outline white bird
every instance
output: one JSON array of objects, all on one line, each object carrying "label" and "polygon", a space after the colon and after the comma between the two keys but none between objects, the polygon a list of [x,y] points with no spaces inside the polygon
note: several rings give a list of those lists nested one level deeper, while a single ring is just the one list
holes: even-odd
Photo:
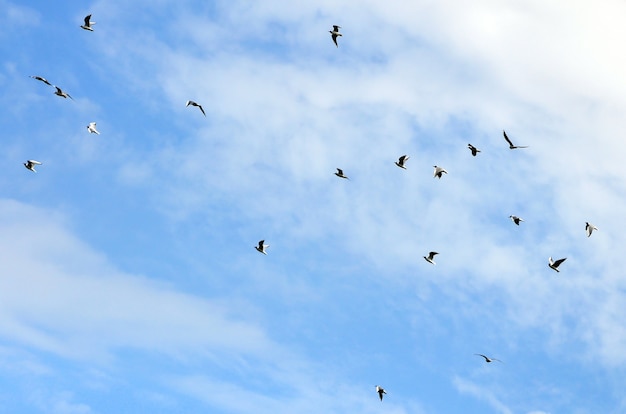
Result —
[{"label": "white bird", "polygon": [[518,225],[518,227],[520,222],[524,222],[524,220],[519,217],[518,217],[514,215],[510,215],[511,220],[517,225]]},{"label": "white bird", "polygon": [[40,81],[50,86],[53,86],[49,81],[42,77],[38,76],[29,76],[32,78]]},{"label": "white bird", "polygon": [[91,22],[90,20],[92,15],[90,14],[84,18],[84,25],[79,26],[84,29],[89,31],[93,31],[92,25],[96,24],[96,22]]},{"label": "white bird", "polygon": [[189,100],[186,102],[186,106],[188,106],[190,105],[198,107],[205,117],[206,117],[206,114],[201,105],[191,100]]},{"label": "white bird", "polygon": [[267,255],[265,249],[271,246],[264,244],[265,240],[260,240],[257,246],[254,246],[257,251],[263,254]]},{"label": "white bird", "polygon": [[399,157],[399,159],[395,164],[399,167],[403,169],[407,169],[406,168],[404,165],[405,163],[410,157],[406,155],[402,155],[404,156]]},{"label": "white bird", "polygon": [[96,126],[96,122],[90,122],[88,126],[86,127],[90,133],[94,133],[99,135],[100,133],[97,131]]},{"label": "white bird", "polygon": [[338,36],[342,36],[342,34],[338,32],[341,27],[337,25],[333,25],[333,30],[328,32],[331,33],[332,39],[336,46],[338,47],[337,38]]},{"label": "white bird", "polygon": [[432,251],[430,252],[429,252],[428,256],[423,256],[424,259],[428,262],[434,265],[436,264],[434,261],[434,256],[440,253]]},{"label": "white bird", "polygon": [[386,392],[383,388],[378,385],[375,386],[375,387],[381,401],[383,400],[383,394],[386,394]]},{"label": "white bird", "polygon": [[73,99],[69,94],[65,92],[60,88],[58,86],[54,86],[56,89],[57,90],[53,93],[56,95],[65,98],[69,98],[73,100]]},{"label": "white bird", "polygon": [[338,168],[337,167],[337,172],[333,173],[337,176],[341,178],[348,179],[349,179],[348,176],[345,175],[342,169]]},{"label": "white bird", "polygon": [[468,144],[468,148],[471,150],[472,156],[476,156],[478,152],[482,152],[480,150],[475,147],[471,144]]},{"label": "white bird", "polygon": [[490,363],[494,361],[503,362],[500,360],[495,358],[491,358],[486,356],[482,354],[474,354],[483,357],[487,363]]},{"label": "white bird", "polygon": [[437,177],[438,178],[440,179],[441,178],[443,173],[447,174],[447,171],[443,168],[435,165],[434,168],[434,174],[433,178]]},{"label": "white bird", "polygon": [[556,272],[560,272],[558,269],[559,265],[565,261],[567,259],[565,258],[559,259],[555,261],[553,261],[552,257],[549,257],[549,264],[548,262],[549,267],[556,271]]},{"label": "white bird", "polygon": [[590,237],[593,231],[594,230],[598,230],[598,228],[591,224],[592,223],[586,222],[585,231],[586,229],[587,237]]},{"label": "white bird", "polygon": [[42,163],[38,161],[34,160],[28,160],[22,164],[29,170],[33,172],[37,172],[35,169],[35,165],[42,165]]},{"label": "white bird", "polygon": [[528,148],[528,146],[515,146],[508,137],[505,131],[503,130],[504,139],[506,140],[509,145],[509,148],[512,149],[524,148]]}]

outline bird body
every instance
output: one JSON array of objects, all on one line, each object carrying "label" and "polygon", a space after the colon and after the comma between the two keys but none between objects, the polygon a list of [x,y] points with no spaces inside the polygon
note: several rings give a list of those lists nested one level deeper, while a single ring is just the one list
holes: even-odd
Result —
[{"label": "bird body", "polygon": [[260,240],[257,246],[254,246],[257,251],[265,255],[267,255],[265,249],[271,246],[264,244],[265,240]]},{"label": "bird body", "polygon": [[80,26],[80,27],[84,29],[84,30],[93,31],[92,25],[96,24],[96,22],[91,22],[90,20],[92,15],[90,14],[84,18],[84,24]]},{"label": "bird body", "polygon": [[399,167],[403,169],[407,169],[406,168],[404,165],[405,163],[410,157],[406,155],[404,155],[399,158],[399,159],[395,164]]},{"label": "bird body", "polygon": [[94,133],[99,135],[100,133],[97,131],[96,126],[96,122],[92,122],[86,127],[90,133]]},{"label": "bird body", "polygon": [[386,392],[383,388],[378,385],[376,385],[376,391],[378,394],[381,401],[383,400],[383,394],[386,394]]},{"label": "bird body", "polygon": [[511,220],[517,225],[519,226],[519,223],[525,221],[519,217],[518,217],[514,215],[510,215]]},{"label": "bird body", "polygon": [[503,362],[500,360],[495,358],[491,358],[486,356],[482,354],[474,354],[483,357],[487,363],[490,363],[494,361]]},{"label": "bird body", "polygon": [[468,147],[471,151],[472,156],[476,156],[477,154],[477,153],[481,152],[480,150],[475,147],[471,144],[468,144]]},{"label": "bird body", "polygon": [[42,165],[42,163],[38,161],[34,160],[28,160],[22,164],[29,170],[36,173],[37,172],[35,169],[35,165]]},{"label": "bird body", "polygon": [[38,76],[29,76],[32,78],[40,81],[50,86],[52,86],[52,85],[49,81],[42,77]]},{"label": "bird body", "polygon": [[69,94],[65,92],[60,88],[58,86],[54,86],[56,89],[57,90],[53,93],[56,95],[65,98],[69,98],[73,100],[73,99]]},{"label": "bird body", "polygon": [[339,30],[341,27],[342,26],[334,25],[333,26],[333,30],[328,32],[332,34],[331,35],[333,41],[336,46],[337,47],[338,47],[337,38],[338,36],[342,36],[342,35],[339,31]]},{"label": "bird body", "polygon": [[428,262],[434,265],[436,264],[434,261],[434,256],[440,253],[432,251],[430,252],[429,252],[428,256],[423,256],[424,259]]},{"label": "bird body", "polygon": [[505,131],[503,129],[503,134],[504,138],[507,142],[509,145],[509,149],[527,148],[529,147],[527,146],[515,146],[508,137]]},{"label": "bird body", "polygon": [[435,165],[434,168],[434,174],[433,178],[435,178],[435,177],[440,179],[441,178],[443,173],[447,174],[447,171],[443,168]]},{"label": "bird body", "polygon": [[197,106],[206,118],[206,114],[204,110],[201,105],[191,100],[188,100],[186,104],[186,106]]},{"label": "bird body", "polygon": [[349,179],[344,173],[342,169],[338,168],[337,167],[337,172],[333,173],[337,176],[341,178],[348,179]]},{"label": "bird body", "polygon": [[553,257],[549,257],[549,264],[548,262],[549,267],[556,271],[556,272],[560,272],[558,268],[560,264],[564,262],[567,259],[565,258],[559,259],[555,261],[551,258]]},{"label": "bird body", "polygon": [[598,230],[597,227],[596,227],[588,222],[586,222],[585,230],[586,230],[587,237],[590,237],[592,233],[594,230]]}]

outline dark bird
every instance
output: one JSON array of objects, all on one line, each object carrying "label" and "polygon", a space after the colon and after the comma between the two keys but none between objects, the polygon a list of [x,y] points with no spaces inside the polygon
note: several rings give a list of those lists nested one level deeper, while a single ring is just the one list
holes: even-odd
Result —
[{"label": "dark bird", "polygon": [[515,146],[508,137],[505,131],[503,129],[503,134],[504,138],[507,142],[509,144],[509,148],[512,149],[524,148],[528,148],[528,146]]},{"label": "dark bird", "polygon": [[90,14],[84,18],[84,25],[79,26],[84,29],[89,31],[93,31],[92,25],[96,24],[96,22],[91,22],[90,20],[92,15]]},{"label": "dark bird", "polygon": [[333,30],[328,32],[331,33],[332,39],[336,46],[338,47],[337,38],[338,36],[342,36],[343,35],[339,32],[340,26],[336,25],[333,25]]},{"label": "dark bird", "polygon": [[383,400],[383,394],[386,394],[386,391],[381,387],[377,385],[376,386],[376,390],[378,394],[381,401]]},{"label": "dark bird", "polygon": [[482,354],[474,354],[483,357],[487,363],[490,363],[494,361],[502,362],[501,360],[493,358],[490,358]]},{"label": "dark bird", "polygon": [[42,163],[38,161],[34,160],[28,160],[22,164],[29,170],[36,173],[37,172],[35,169],[35,165],[41,165]]},{"label": "dark bird", "polygon": [[32,78],[40,81],[50,86],[53,86],[49,81],[42,77],[38,76],[29,76]]},{"label": "dark bird", "polygon": [[586,222],[585,231],[586,229],[587,237],[590,237],[593,231],[594,230],[598,230],[598,228],[588,222]]},{"label": "dark bird", "polygon": [[407,169],[406,168],[404,165],[405,163],[410,157],[406,155],[402,155],[404,156],[399,157],[399,159],[395,164],[399,167],[403,169]]},{"label": "dark bird", "polygon": [[69,98],[73,100],[73,99],[69,94],[65,92],[60,88],[57,86],[53,86],[56,88],[55,95],[65,98]]},{"label": "dark bird", "polygon": [[343,172],[343,170],[339,168],[337,168],[337,172],[333,173],[337,176],[341,178],[348,179],[349,179]]},{"label": "dark bird", "polygon": [[429,252],[428,256],[423,256],[424,259],[428,262],[434,265],[436,264],[434,261],[434,256],[440,253],[432,251],[430,252]]},{"label": "dark bird", "polygon": [[549,264],[548,262],[549,267],[556,271],[556,272],[560,272],[558,269],[559,265],[565,261],[567,259],[565,258],[559,259],[555,261],[553,261],[552,257],[549,257]]},{"label": "dark bird", "polygon": [[468,147],[471,151],[472,156],[476,156],[478,152],[482,152],[480,150],[475,147],[471,144],[468,144]]},{"label": "dark bird", "polygon": [[517,225],[519,226],[520,222],[521,222],[525,221],[519,217],[515,216],[516,215],[511,215],[510,217],[513,222]]},{"label": "dark bird", "polygon": [[265,249],[271,246],[264,244],[265,240],[260,240],[257,246],[254,246],[257,251],[265,255],[267,255]]},{"label": "dark bird", "polygon": [[201,105],[191,100],[188,100],[186,104],[186,106],[197,106],[206,118],[206,114]]}]

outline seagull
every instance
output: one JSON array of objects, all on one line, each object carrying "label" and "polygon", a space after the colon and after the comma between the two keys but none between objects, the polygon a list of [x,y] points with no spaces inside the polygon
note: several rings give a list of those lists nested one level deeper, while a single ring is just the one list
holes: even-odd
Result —
[{"label": "seagull", "polygon": [[514,223],[519,226],[519,223],[525,221],[519,217],[518,217],[514,215],[511,215],[509,216]]},{"label": "seagull", "polygon": [[430,252],[429,252],[428,256],[423,256],[424,259],[428,262],[434,265],[436,264],[433,259],[435,255],[440,254],[437,252],[432,251]]},{"label": "seagull", "polygon": [[475,147],[471,144],[468,144],[468,148],[471,150],[472,156],[476,156],[478,152],[482,152],[480,150]]},{"label": "seagull", "polygon": [[553,261],[552,257],[549,257],[549,264],[548,262],[549,267],[556,271],[556,272],[560,272],[558,269],[559,265],[567,259],[565,258],[559,259],[555,261]]},{"label": "seagull", "polygon": [[53,86],[49,81],[42,77],[38,76],[29,76],[32,78],[40,81],[50,86]]},{"label": "seagull", "polygon": [[258,244],[258,246],[254,246],[257,251],[263,254],[267,255],[265,249],[271,246],[264,244],[265,240],[260,240]]},{"label": "seagull", "polygon": [[490,363],[494,361],[502,362],[501,360],[494,358],[490,358],[482,354],[474,354],[483,357],[487,363]]},{"label": "seagull", "polygon": [[348,179],[349,179],[343,172],[343,170],[339,168],[337,168],[337,172],[333,173],[337,176],[341,178]]},{"label": "seagull", "polygon": [[399,159],[395,164],[399,167],[403,169],[407,169],[406,168],[404,165],[404,164],[410,157],[406,155],[404,155],[399,158]]},{"label": "seagull", "polygon": [[86,127],[90,133],[94,133],[99,135],[100,133],[97,131],[96,126],[96,122],[92,122]]},{"label": "seagull", "polygon": [[191,100],[188,100],[186,104],[186,106],[188,106],[190,105],[198,107],[205,117],[206,117],[206,114],[201,105]]},{"label": "seagull", "polygon": [[586,226],[585,227],[587,235],[587,237],[590,237],[593,231],[594,230],[598,230],[598,228],[591,224],[592,223],[586,222]]},{"label": "seagull", "polygon": [[515,146],[508,137],[505,131],[503,130],[504,139],[508,142],[509,146],[510,149],[527,148],[529,147],[527,146]]},{"label": "seagull", "polygon": [[339,30],[341,27],[337,25],[333,25],[333,30],[328,32],[332,34],[332,39],[336,46],[338,47],[337,41],[337,37],[342,35],[343,34],[339,33]]},{"label": "seagull", "polygon": [[84,29],[89,31],[93,31],[93,28],[90,26],[96,24],[96,22],[90,22],[91,16],[93,15],[89,14],[84,19],[84,25],[79,26]]},{"label": "seagull", "polygon": [[73,99],[69,94],[65,92],[57,86],[53,86],[56,88],[55,95],[65,98],[69,98],[68,97],[73,100]]},{"label": "seagull", "polygon": [[433,177],[441,178],[443,173],[447,174],[447,171],[441,167],[439,167],[435,165],[434,168],[435,168]]},{"label": "seagull", "polygon": [[36,173],[37,172],[35,169],[35,165],[41,165],[42,163],[38,161],[34,160],[28,160],[24,163],[23,163],[26,168],[31,171]]},{"label": "seagull", "polygon": [[386,392],[383,388],[378,385],[376,385],[376,390],[379,395],[379,397],[382,402],[383,399],[383,394],[386,394]]}]

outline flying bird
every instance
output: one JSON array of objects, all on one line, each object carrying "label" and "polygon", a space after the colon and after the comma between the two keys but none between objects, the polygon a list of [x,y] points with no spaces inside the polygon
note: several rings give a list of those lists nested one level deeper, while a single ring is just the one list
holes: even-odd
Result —
[{"label": "flying bird", "polygon": [[28,160],[22,164],[29,170],[36,173],[37,172],[35,169],[35,165],[42,165],[42,163],[38,161],[34,160]]},{"label": "flying bird", "polygon": [[552,257],[549,257],[549,264],[548,262],[549,267],[556,271],[556,272],[560,272],[558,269],[559,265],[565,261],[567,259],[565,258],[559,259],[555,261],[553,261]]},{"label": "flying bird", "polygon": [[591,224],[592,223],[586,222],[585,231],[586,229],[587,237],[590,237],[593,231],[594,230],[598,230],[598,228]]},{"label": "flying bird", "polygon": [[198,107],[205,117],[206,117],[206,114],[201,105],[191,100],[189,100],[186,102],[186,106],[190,106],[190,105]]},{"label": "flying bird", "polygon": [[73,99],[69,94],[65,92],[60,88],[58,86],[54,86],[56,89],[57,90],[53,93],[56,95],[65,98],[69,98],[73,100]]},{"label": "flying bird", "polygon": [[100,133],[97,131],[96,126],[96,122],[90,122],[88,126],[86,127],[90,133],[94,133],[99,135]]},{"label": "flying bird", "polygon": [[487,363],[490,363],[494,361],[503,362],[500,360],[495,358],[491,358],[486,356],[482,354],[475,354],[475,355],[483,357]]},{"label": "flying bird", "polygon": [[337,38],[338,36],[342,36],[342,34],[338,32],[341,27],[337,25],[333,25],[333,30],[328,32],[331,33],[332,39],[336,46],[338,47]]},{"label": "flying bird", "polygon": [[383,394],[386,394],[386,392],[383,388],[378,385],[376,385],[376,391],[378,394],[381,401],[383,400]]},{"label": "flying bird", "polygon": [[50,86],[53,86],[49,81],[42,77],[38,76],[29,76],[32,78],[40,81]]},{"label": "flying bird", "polygon": [[440,253],[432,251],[430,252],[429,252],[428,256],[423,256],[424,259],[428,262],[434,265],[436,264],[434,261],[434,256]]},{"label": "flying bird", "polygon": [[447,174],[447,171],[443,168],[435,165],[434,168],[434,174],[433,178],[437,177],[438,178],[440,179],[441,178],[443,173]]},{"label": "flying bird", "polygon": [[509,216],[514,223],[519,226],[519,223],[525,221],[519,217],[518,217],[514,215],[511,215]]},{"label": "flying bird", "polygon": [[407,169],[406,168],[404,165],[405,163],[410,157],[406,155],[402,155],[404,156],[399,157],[399,159],[395,164],[399,167],[403,169]]},{"label": "flying bird", "polygon": [[505,131],[503,129],[503,134],[504,138],[507,142],[509,144],[509,148],[512,149],[524,148],[528,148],[528,146],[515,146],[508,137]]},{"label": "flying bird", "polygon": [[348,176],[345,175],[342,169],[338,168],[337,167],[337,172],[333,173],[337,176],[341,178],[348,179],[349,179]]},{"label": "flying bird", "polygon": [[265,240],[260,240],[257,246],[254,246],[257,251],[263,254],[267,255],[265,249],[271,246],[264,244]]},{"label": "flying bird", "polygon": [[84,25],[79,26],[84,29],[89,31],[93,31],[92,25],[96,24],[96,22],[91,22],[90,20],[92,15],[90,14],[84,18]]},{"label": "flying bird", "polygon": [[475,147],[471,144],[468,144],[468,147],[471,151],[472,156],[476,156],[478,152],[482,152],[480,150]]}]

